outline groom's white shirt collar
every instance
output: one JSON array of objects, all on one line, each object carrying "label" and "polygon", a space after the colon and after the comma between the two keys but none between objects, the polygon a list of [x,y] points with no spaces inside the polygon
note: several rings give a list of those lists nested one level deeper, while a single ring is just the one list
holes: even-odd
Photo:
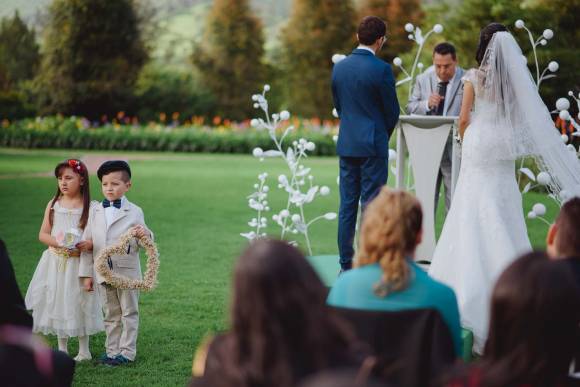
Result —
[{"label": "groom's white shirt collar", "polygon": [[361,45],[358,46],[357,49],[361,49],[366,50],[370,52],[374,55],[375,55],[375,52],[369,47],[361,44]]}]

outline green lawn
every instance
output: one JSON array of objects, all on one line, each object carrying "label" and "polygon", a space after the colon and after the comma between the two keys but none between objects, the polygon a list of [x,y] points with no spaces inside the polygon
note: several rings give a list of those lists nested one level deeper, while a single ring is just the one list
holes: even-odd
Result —
[{"label": "green lawn", "polygon": [[[155,232],[161,257],[159,287],[151,294],[142,294],[140,301],[141,320],[137,362],[130,366],[111,369],[91,363],[82,363],[76,368],[75,385],[123,386],[184,385],[190,374],[193,353],[201,338],[208,332],[227,327],[227,304],[232,265],[236,256],[246,243],[238,234],[250,230],[246,223],[255,215],[247,206],[246,196],[252,192],[259,173],[266,170],[270,175],[271,205],[276,210],[286,201],[272,180],[286,169],[280,160],[267,160],[262,163],[252,157],[236,155],[144,153],[116,153],[117,157],[128,157],[133,171],[133,187],[127,196],[144,209],[148,226]],[[44,208],[55,189],[55,179],[49,175],[57,162],[68,157],[116,155],[107,153],[54,150],[27,151],[0,148],[0,236],[8,246],[21,290],[24,295],[44,246],[36,239]],[[307,161],[315,176],[315,183],[330,186],[331,195],[316,200],[307,211],[307,217],[338,209],[338,197],[336,179],[338,168],[336,158],[312,158]],[[336,221],[321,221],[311,228],[314,254],[336,254]],[[547,226],[539,221],[533,221],[528,223],[532,244],[542,248]],[[104,333],[92,337],[91,351],[95,358],[103,352]],[[549,203],[543,195],[527,194],[525,200],[526,212],[538,200]],[[94,176],[91,180],[93,199],[101,200],[98,180]],[[553,218],[556,207],[549,204],[548,218]],[[273,236],[279,233],[272,222],[268,227]],[[70,353],[76,354],[77,348],[73,340]],[[56,339],[49,338],[50,344],[56,348]]]}]

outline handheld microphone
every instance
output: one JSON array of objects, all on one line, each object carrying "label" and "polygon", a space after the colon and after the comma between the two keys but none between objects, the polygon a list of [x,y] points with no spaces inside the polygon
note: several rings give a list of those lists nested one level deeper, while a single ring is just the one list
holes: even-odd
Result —
[{"label": "handheld microphone", "polygon": [[445,96],[447,88],[448,82],[439,82],[438,85],[437,89],[437,93],[442,97],[437,108],[436,113],[438,115],[443,115],[443,113],[445,102]]},{"label": "handheld microphone", "polygon": [[442,82],[438,83],[437,93],[442,97],[444,98],[445,97],[447,85]]}]

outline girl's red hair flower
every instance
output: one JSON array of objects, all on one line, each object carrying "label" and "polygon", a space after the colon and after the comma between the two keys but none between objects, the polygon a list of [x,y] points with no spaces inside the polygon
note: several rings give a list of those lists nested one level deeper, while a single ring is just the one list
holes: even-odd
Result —
[{"label": "girl's red hair flower", "polygon": [[68,165],[72,168],[76,170],[80,173],[82,170],[82,166],[81,162],[75,159],[69,159],[68,161]]}]

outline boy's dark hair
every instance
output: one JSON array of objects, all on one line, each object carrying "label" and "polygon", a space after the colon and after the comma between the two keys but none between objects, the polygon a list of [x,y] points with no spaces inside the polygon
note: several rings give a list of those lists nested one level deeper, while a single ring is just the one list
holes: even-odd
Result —
[{"label": "boy's dark hair", "polygon": [[102,177],[111,173],[116,172],[122,172],[122,180],[126,182],[131,181],[131,171],[129,166],[127,162],[120,160],[110,160],[105,162],[101,165],[97,171],[98,178],[102,181]]},{"label": "boy's dark hair", "polygon": [[373,44],[380,38],[386,36],[386,23],[381,19],[375,16],[367,16],[362,19],[357,31],[359,43],[368,46]]},{"label": "boy's dark hair", "polygon": [[456,60],[456,51],[455,47],[451,44],[447,42],[444,42],[440,43],[435,46],[433,51],[433,55],[437,54],[442,55],[446,55],[450,54],[452,56],[453,60]]},{"label": "boy's dark hair", "polygon": [[573,256],[580,257],[580,197],[574,197],[563,204],[555,223],[557,228],[557,234],[555,244],[556,249],[561,257],[569,257]]}]

